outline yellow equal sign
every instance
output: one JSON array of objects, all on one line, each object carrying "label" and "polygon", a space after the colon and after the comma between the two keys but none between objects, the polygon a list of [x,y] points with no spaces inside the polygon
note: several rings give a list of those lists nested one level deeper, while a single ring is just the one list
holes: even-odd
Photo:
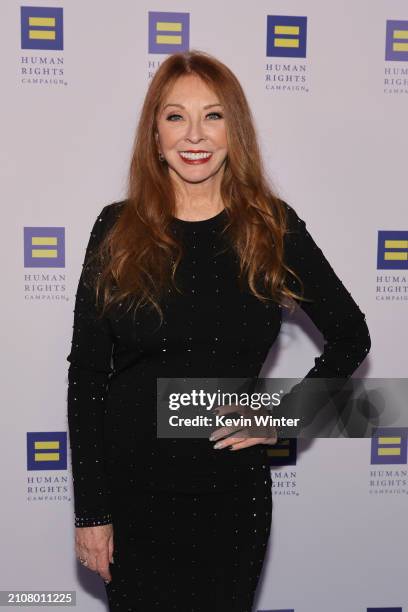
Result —
[{"label": "yellow equal sign", "polygon": [[272,457],[289,457],[289,440],[284,440],[280,443],[278,448],[274,447],[270,448],[267,449],[267,455],[268,455]]},{"label": "yellow equal sign", "polygon": [[[156,34],[156,44],[167,44],[182,45],[182,35],[172,34]],[[182,22],[156,22],[156,32],[182,32]]]},{"label": "yellow equal sign", "polygon": [[[393,33],[393,40],[394,38],[393,47],[393,51],[400,52],[408,52],[408,34],[408,30],[394,30]],[[406,40],[407,42],[399,42],[402,40]],[[398,42],[394,40],[398,38]]]},{"label": "yellow equal sign", "polygon": [[294,26],[274,25],[274,32],[275,35],[274,40],[274,47],[299,48],[299,38],[279,38],[276,36],[291,35],[300,36],[300,26]]},{"label": "yellow equal sign", "polygon": [[385,240],[385,249],[407,249],[404,251],[384,251],[384,259],[389,260],[408,261],[408,240]]},{"label": "yellow equal sign", "polygon": [[392,444],[396,446],[392,447],[386,447],[378,448],[378,456],[399,456],[401,453],[401,437],[399,436],[390,437],[380,436],[378,440],[378,445]]},{"label": "yellow equal sign", "polygon": [[39,40],[55,40],[55,17],[28,17],[28,24],[30,28],[34,28],[40,26],[48,28],[54,28],[54,30],[28,30],[28,38]]},{"label": "yellow equal sign", "polygon": [[[38,249],[32,248],[32,258],[57,258],[58,254],[57,249]],[[57,238],[51,236],[49,237],[32,237],[32,246],[57,246]]]},{"label": "yellow equal sign", "polygon": [[34,444],[35,451],[34,456],[35,461],[60,461],[60,453],[58,452],[53,453],[47,452],[37,452],[37,450],[59,449],[60,445],[59,440],[55,441],[36,441]]}]

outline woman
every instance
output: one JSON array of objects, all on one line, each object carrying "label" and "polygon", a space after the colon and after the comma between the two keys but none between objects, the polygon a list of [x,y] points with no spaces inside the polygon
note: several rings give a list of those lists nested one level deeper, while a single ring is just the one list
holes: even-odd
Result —
[{"label": "woman", "polygon": [[367,354],[371,343],[364,315],[332,269],[294,209],[275,195],[265,180],[250,109],[238,80],[224,64],[204,53],[195,51],[171,55],[160,66],[149,86],[139,122],[130,171],[127,199],[104,207],[92,230],[76,297],[72,345],[69,357],[68,414],[74,484],[76,551],[81,562],[104,577],[110,610],[125,612],[153,610],[250,612],[261,571],[270,530],[272,506],[270,469],[266,457],[267,445],[276,442],[276,437],[248,438],[222,435],[216,443],[208,439],[165,439],[156,437],[156,381],[158,377],[256,377],[280,329],[282,308],[300,305],[324,335],[326,348],[306,377],[349,377]]}]

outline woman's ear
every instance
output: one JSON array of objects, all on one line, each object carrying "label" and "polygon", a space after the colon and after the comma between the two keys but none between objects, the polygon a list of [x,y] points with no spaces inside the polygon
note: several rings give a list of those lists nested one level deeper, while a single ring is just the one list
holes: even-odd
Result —
[{"label": "woman's ear", "polygon": [[158,132],[155,132],[154,136],[155,140],[158,153],[160,153],[160,145]]}]

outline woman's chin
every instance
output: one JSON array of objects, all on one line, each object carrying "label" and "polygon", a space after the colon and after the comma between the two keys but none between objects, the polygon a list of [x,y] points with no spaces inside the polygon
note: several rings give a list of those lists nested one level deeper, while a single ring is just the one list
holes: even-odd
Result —
[{"label": "woman's chin", "polygon": [[169,164],[169,169],[174,171],[184,182],[191,183],[199,183],[204,182],[214,176],[224,166],[221,164],[216,168],[213,163],[210,167],[204,167],[200,165],[194,166],[188,166],[186,163],[181,166],[178,164],[173,166]]}]

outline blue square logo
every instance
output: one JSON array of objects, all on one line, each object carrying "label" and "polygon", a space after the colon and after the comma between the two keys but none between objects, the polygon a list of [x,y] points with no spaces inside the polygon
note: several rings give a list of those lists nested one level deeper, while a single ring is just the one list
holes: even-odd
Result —
[{"label": "blue square logo", "polygon": [[41,7],[21,7],[21,49],[52,50],[63,50],[63,8]]},{"label": "blue square logo", "polygon": [[190,13],[162,12],[149,12],[149,33],[148,37],[149,45],[148,52],[154,54],[170,54],[181,51],[185,51],[189,49],[190,27],[189,21]]},{"label": "blue square logo", "polygon": [[27,432],[27,470],[33,471],[38,470],[67,470],[67,432]]},{"label": "blue square logo", "polygon": [[371,439],[371,464],[393,465],[402,464],[407,464],[407,438],[408,428],[377,428],[373,431],[373,435]]},{"label": "blue square logo", "polygon": [[65,227],[24,227],[24,266],[27,268],[44,268],[65,267]]},{"label": "blue square logo", "polygon": [[394,20],[388,20],[386,26],[386,44],[385,59],[388,61],[408,61],[408,21]]},{"label": "blue square logo", "polygon": [[297,16],[267,15],[267,48],[266,55],[270,57],[282,57],[305,58],[306,54],[307,30],[307,17]]},{"label": "blue square logo", "polygon": [[393,270],[402,269],[408,269],[408,231],[378,231],[377,260],[377,269],[389,269]]}]

